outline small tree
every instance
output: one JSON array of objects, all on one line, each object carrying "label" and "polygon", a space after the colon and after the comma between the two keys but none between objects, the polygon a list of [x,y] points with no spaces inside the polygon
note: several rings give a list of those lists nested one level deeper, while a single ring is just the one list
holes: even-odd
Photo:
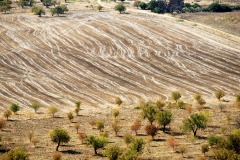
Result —
[{"label": "small tree", "polygon": [[78,100],[75,102],[75,104],[76,108],[80,108],[80,106],[82,102]]},{"label": "small tree", "polygon": [[151,135],[153,139],[155,135],[156,136],[159,129],[157,126],[152,124],[153,125],[147,125],[145,129],[145,130],[147,134],[147,135]]},{"label": "small tree", "polygon": [[10,110],[6,110],[5,109],[4,114],[3,116],[8,120],[11,115],[12,115],[12,111]]},{"label": "small tree", "polygon": [[20,109],[19,105],[14,103],[10,106],[10,110],[13,112],[14,112],[15,115]]},{"label": "small tree", "polygon": [[77,132],[77,134],[80,127],[80,123],[78,121],[77,124],[76,122],[74,126]]},{"label": "small tree", "polygon": [[156,107],[160,110],[162,110],[165,105],[165,103],[159,100],[155,102]]},{"label": "small tree", "polygon": [[120,14],[126,10],[126,8],[124,4],[122,3],[118,3],[120,4],[116,5],[114,9],[117,11],[119,11]]},{"label": "small tree", "polygon": [[197,133],[198,130],[201,129],[205,129],[207,125],[207,121],[208,121],[206,117],[202,114],[197,113],[193,114],[189,117],[190,118],[184,120],[183,123],[182,130],[185,131],[192,131],[194,133],[194,137],[196,137]]},{"label": "small tree", "polygon": [[34,131],[29,131],[28,133],[27,131],[27,135],[28,137],[30,142],[32,142],[32,140],[34,136]]},{"label": "small tree", "polygon": [[34,13],[34,14],[39,16],[40,17],[45,14],[45,11],[42,7],[38,6],[34,5],[36,6],[34,6],[31,8],[31,12]]},{"label": "small tree", "polygon": [[175,138],[171,136],[171,137],[168,138],[167,141],[168,146],[173,148],[173,151],[175,151],[175,149],[178,144],[178,143]]},{"label": "small tree", "polygon": [[221,113],[226,106],[225,104],[219,104],[218,107],[221,111]]},{"label": "small tree", "polygon": [[59,152],[55,152],[54,154],[53,152],[52,159],[55,160],[61,160],[62,158],[62,154]]},{"label": "small tree", "polygon": [[0,118],[0,127],[1,131],[3,127],[4,128],[6,125],[6,121],[2,118]]},{"label": "small tree", "polygon": [[75,110],[74,110],[77,116],[79,115],[80,108],[76,107]]},{"label": "small tree", "polygon": [[205,155],[205,153],[209,151],[209,145],[208,144],[204,144],[201,146],[201,150],[204,155]]},{"label": "small tree", "polygon": [[29,106],[30,108],[34,109],[35,113],[37,113],[37,110],[41,107],[39,103],[35,102],[33,103]]},{"label": "small tree", "polygon": [[39,144],[39,139],[37,137],[33,137],[31,141],[33,144],[35,148],[37,145],[38,142]]},{"label": "small tree", "polygon": [[115,136],[118,136],[118,132],[120,131],[121,127],[119,124],[119,121],[118,120],[114,120],[113,124],[112,122],[112,127],[115,133]]},{"label": "small tree", "polygon": [[98,120],[96,124],[97,125],[97,129],[100,130],[101,133],[104,128],[104,121],[102,120]]},{"label": "small tree", "polygon": [[141,121],[140,120],[136,120],[131,127],[131,130],[135,132],[136,136],[138,131],[141,127]]},{"label": "small tree", "polygon": [[55,117],[55,114],[60,110],[54,106],[49,106],[48,110],[49,114],[52,114],[52,117]]},{"label": "small tree", "polygon": [[98,9],[96,10],[100,12],[103,8],[103,6],[99,5],[95,8]]},{"label": "small tree", "polygon": [[61,14],[65,14],[63,13],[68,12],[68,9],[66,5],[60,5],[62,6],[57,6],[53,8],[50,9],[52,15],[53,17],[55,13],[56,14],[59,16]]},{"label": "small tree", "polygon": [[217,90],[215,93],[216,98],[220,101],[222,97],[226,96],[225,95],[224,91],[222,90]]},{"label": "small tree", "polygon": [[206,104],[206,101],[202,98],[201,98],[196,102],[201,106],[202,106]]},{"label": "small tree", "polygon": [[124,137],[124,142],[125,142],[127,146],[131,143],[134,138],[131,134],[125,134]]},{"label": "small tree", "polygon": [[115,145],[114,146],[110,146],[106,148],[105,155],[106,156],[110,159],[108,160],[117,160],[120,156],[121,152],[119,146]]},{"label": "small tree", "polygon": [[181,97],[181,96],[180,92],[176,91],[175,91],[171,93],[171,97],[174,101],[175,100],[176,103]]},{"label": "small tree", "polygon": [[143,10],[145,10],[147,7],[148,6],[147,3],[143,2],[142,1],[139,5],[139,7]]},{"label": "small tree", "polygon": [[83,144],[86,137],[87,137],[85,133],[78,133],[78,137],[82,144]]},{"label": "small tree", "polygon": [[142,138],[137,138],[132,140],[130,145],[129,146],[130,149],[135,151],[139,153],[142,152],[143,148],[144,150],[144,145],[145,143]]},{"label": "small tree", "polygon": [[180,100],[178,100],[177,103],[177,107],[181,109],[185,109],[185,105],[184,101]]},{"label": "small tree", "polygon": [[118,109],[113,109],[112,111],[112,115],[116,118],[119,114],[120,113]]},{"label": "small tree", "polygon": [[159,113],[157,115],[158,124],[163,126],[163,132],[165,132],[166,126],[170,124],[172,120],[173,115],[172,115],[171,111],[165,110],[167,111],[162,111]]},{"label": "small tree", "polygon": [[147,106],[142,109],[142,112],[144,119],[147,118],[151,125],[154,121],[157,113],[157,108],[151,104],[149,103]]},{"label": "small tree", "polygon": [[29,160],[27,152],[21,147],[17,147],[13,149],[12,149],[8,152],[7,153],[5,157],[2,159],[7,160]]},{"label": "small tree", "polygon": [[115,103],[119,106],[123,103],[121,99],[118,97],[115,98]]},{"label": "small tree", "polygon": [[202,98],[200,94],[196,94],[194,97],[194,98],[197,102]]},{"label": "small tree", "polygon": [[7,11],[11,11],[9,10],[13,7],[11,7],[12,1],[10,0],[4,0],[0,1],[0,12],[4,12],[6,14]]},{"label": "small tree", "polygon": [[67,116],[70,122],[72,122],[74,117],[72,112],[68,112],[70,113],[67,113]]},{"label": "small tree", "polygon": [[88,135],[86,139],[89,145],[90,144],[93,146],[95,154],[95,155],[99,154],[97,152],[98,149],[102,148],[106,145],[107,141],[108,140],[104,137],[100,137],[102,136],[98,137],[92,135],[89,135],[89,137]]},{"label": "small tree", "polygon": [[178,147],[178,151],[182,154],[182,157],[184,157],[184,153],[188,152],[187,151],[187,149],[186,145],[181,145]]},{"label": "small tree", "polygon": [[57,143],[56,151],[58,151],[58,149],[61,143],[68,143],[70,141],[70,137],[67,131],[63,129],[59,128],[58,128],[54,129],[55,130],[49,132],[50,137],[53,142]]}]

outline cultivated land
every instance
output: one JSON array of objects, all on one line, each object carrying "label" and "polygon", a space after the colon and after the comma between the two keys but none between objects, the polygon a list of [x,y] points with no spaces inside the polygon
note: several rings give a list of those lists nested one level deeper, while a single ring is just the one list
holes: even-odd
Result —
[{"label": "cultivated land", "polygon": [[[86,2],[72,2],[68,4],[70,12],[62,17],[51,17],[49,13],[41,18],[28,13],[24,10],[17,14],[0,14],[0,112],[9,107],[12,102],[20,104],[22,110],[16,115],[11,116],[5,129],[0,132],[2,143],[10,148],[17,146],[24,146],[32,159],[44,160],[50,159],[55,150],[56,145],[51,142],[48,135],[49,131],[57,127],[65,128],[70,134],[71,140],[68,144],[59,147],[64,160],[77,159],[107,159],[103,156],[104,150],[99,150],[100,155],[95,156],[92,147],[81,143],[77,136],[74,126],[76,122],[80,123],[79,131],[88,134],[100,135],[96,127],[92,128],[89,123],[92,119],[105,119],[105,131],[109,133],[109,144],[118,144],[122,148],[126,148],[122,137],[127,133],[132,133],[130,127],[136,119],[141,119],[141,111],[136,109],[137,103],[142,100],[169,100],[171,92],[176,90],[180,91],[183,96],[184,101],[192,104],[193,112],[197,112],[197,104],[193,100],[193,96],[197,93],[202,94],[206,101],[205,110],[209,111],[211,120],[204,131],[198,131],[198,137],[194,139],[190,134],[183,134],[180,129],[183,120],[190,115],[187,111],[174,107],[170,108],[174,115],[174,119],[170,126],[171,130],[166,133],[159,131],[154,141],[150,141],[145,132],[145,126],[149,123],[144,119],[138,136],[144,139],[147,143],[140,157],[142,159],[195,159],[202,156],[201,145],[206,144],[207,135],[226,135],[237,125],[234,121],[239,115],[239,110],[234,104],[234,96],[240,92],[240,38],[235,36],[204,25],[164,15],[159,15],[134,9],[129,9],[128,14],[121,14],[111,11],[112,4],[104,4],[108,8],[101,12],[96,12],[91,9],[86,9],[85,5],[97,5],[95,1],[90,3]],[[119,137],[115,137],[111,124],[114,118],[111,114],[112,107],[116,107],[113,100],[117,95],[123,100],[123,104],[118,108],[120,112],[119,118],[122,128]],[[170,136],[174,136],[180,145],[187,145],[187,152],[183,156],[168,147],[166,141]],[[72,124],[67,120],[66,113],[74,110],[74,100],[81,100],[82,104],[79,116],[75,117]],[[223,89],[227,96],[223,98],[228,102],[223,102],[227,107],[221,112],[217,106],[220,102],[215,99],[213,94],[219,88]],[[55,119],[46,113],[49,105],[56,105],[61,111]],[[37,101],[43,105],[38,114],[34,114],[32,109],[27,108],[31,103]],[[35,132],[35,136],[40,140],[36,147],[28,139],[27,132],[32,130]],[[223,133],[223,127],[228,129]],[[76,4],[83,4],[79,8]],[[226,120],[230,116],[232,120]]]},{"label": "cultivated land", "polygon": [[191,22],[187,22],[165,16],[139,13],[119,14],[112,12],[74,11],[63,17],[53,17],[48,16],[40,18],[29,13],[0,15],[1,27],[0,76],[0,105],[2,109],[14,101],[25,107],[33,101],[38,101],[45,105],[52,105],[63,106],[65,110],[77,99],[81,99],[88,107],[108,107],[116,96],[120,96],[127,105],[137,103],[140,99],[155,100],[160,98],[167,99],[169,94],[175,90],[179,90],[186,99],[196,93],[211,96],[216,89],[221,88],[231,95],[238,92],[240,87],[240,63],[240,38],[200,25]]}]

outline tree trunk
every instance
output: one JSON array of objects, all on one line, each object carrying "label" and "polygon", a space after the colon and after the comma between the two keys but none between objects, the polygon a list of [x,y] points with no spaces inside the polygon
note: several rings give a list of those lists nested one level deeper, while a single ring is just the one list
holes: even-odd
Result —
[{"label": "tree trunk", "polygon": [[57,152],[60,145],[60,141],[59,139],[58,144],[56,148],[56,150]]},{"label": "tree trunk", "polygon": [[166,126],[164,124],[163,129],[164,134],[165,132],[165,130]]},{"label": "tree trunk", "polygon": [[97,154],[97,148],[94,147],[94,150],[96,156]]},{"label": "tree trunk", "polygon": [[195,130],[194,132],[194,136],[195,138],[197,134],[197,130]]}]

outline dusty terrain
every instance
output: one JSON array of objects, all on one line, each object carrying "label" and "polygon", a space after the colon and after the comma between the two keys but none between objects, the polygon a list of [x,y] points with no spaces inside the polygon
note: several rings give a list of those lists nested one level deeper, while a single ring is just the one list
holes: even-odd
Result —
[{"label": "dusty terrain", "polygon": [[[106,4],[104,12],[97,12],[93,10],[91,5],[97,5],[97,1],[89,2],[69,2],[70,13],[60,17],[51,17],[49,12],[41,18],[31,14],[24,10],[17,14],[0,14],[0,111],[9,107],[12,102],[20,103],[21,109],[18,115],[13,115],[7,123],[7,127],[0,133],[2,137],[2,143],[10,148],[17,146],[22,146],[27,149],[31,159],[45,160],[50,159],[55,149],[56,145],[51,142],[48,134],[51,129],[58,127],[64,128],[71,134],[71,141],[67,145],[59,147],[64,159],[107,159],[101,156],[95,156],[91,147],[81,143],[77,136],[73,123],[69,123],[66,117],[66,112],[73,111],[75,99],[83,102],[81,107],[80,116],[74,118],[74,122],[80,122],[80,132],[97,135],[100,133],[96,128],[92,129],[88,122],[92,119],[105,119],[105,129],[109,134],[109,144],[118,143],[122,148],[126,148],[122,136],[127,133],[131,133],[130,128],[131,124],[140,117],[140,110],[133,109],[141,99],[147,100],[168,99],[171,92],[177,90],[181,92],[184,99],[193,105],[193,112],[197,111],[192,99],[195,93],[203,94],[207,101],[206,109],[210,111],[212,120],[206,130],[199,132],[199,138],[193,139],[189,134],[182,134],[179,128],[183,119],[190,115],[184,110],[173,108],[174,120],[171,124],[171,130],[165,134],[160,130],[154,141],[147,143],[140,159],[194,159],[203,155],[200,149],[202,144],[206,143],[206,137],[211,134],[222,135],[221,127],[227,127],[227,132],[234,128],[234,120],[238,115],[239,111],[233,104],[233,96],[240,92],[240,38],[236,36],[200,24],[163,15],[159,15],[139,10],[129,9],[127,14],[121,14],[111,11],[112,4]],[[116,95],[124,101],[119,109],[120,113],[119,117],[122,128],[120,132],[120,137],[115,137],[111,125],[112,120],[111,109]],[[175,137],[179,144],[187,145],[187,151],[184,158],[166,145],[166,139],[171,135]],[[214,90],[222,88],[228,96],[223,98],[231,101],[226,103],[227,107],[222,113],[216,106],[219,102],[213,98]],[[56,105],[61,111],[56,118],[51,118],[46,109],[48,105]],[[27,106],[36,100],[43,105],[38,114],[34,114]],[[33,130],[36,136],[40,140],[35,148],[27,137],[27,132]],[[147,142],[147,138],[144,128],[148,122],[144,120],[138,137],[142,137]],[[226,116],[231,116],[232,120],[228,122]],[[101,155],[105,152],[100,150]],[[82,4],[79,8],[78,4]]]},{"label": "dusty terrain", "polygon": [[[20,111],[18,115],[13,115],[10,119],[6,128],[0,132],[0,136],[2,136],[2,144],[12,149],[15,146],[22,146],[27,150],[30,159],[35,159],[42,160],[51,159],[52,154],[55,152],[56,144],[51,142],[48,134],[50,130],[59,127],[66,129],[69,132],[71,139],[69,143],[60,147],[59,150],[62,154],[63,160],[87,159],[92,159],[96,160],[101,159],[108,159],[102,155],[104,155],[104,150],[100,148],[98,156],[94,155],[93,149],[90,145],[82,144],[78,138],[74,126],[76,122],[80,122],[80,127],[79,132],[88,134],[99,135],[99,132],[94,125],[93,129],[89,122],[93,119],[97,120],[102,119],[105,121],[105,126],[104,130],[109,134],[107,146],[117,144],[124,150],[127,147],[122,137],[127,133],[135,135],[130,129],[130,127],[136,119],[141,119],[141,111],[133,108],[137,105],[132,106],[123,106],[119,108],[120,113],[118,118],[122,127],[119,133],[119,137],[116,137],[112,129],[111,124],[114,118],[111,113],[111,108],[107,108],[103,110],[99,108],[91,112],[87,109],[80,110],[80,116],[74,118],[73,123],[70,123],[67,119],[65,113],[57,113],[55,118],[51,118],[51,115],[48,115],[46,110],[43,108],[39,110],[39,114],[34,114],[30,109],[28,112],[24,111]],[[145,127],[148,123],[147,120],[143,120],[141,129],[138,132],[138,138],[143,138],[146,143],[143,151],[139,158],[147,160],[151,159],[152,160],[167,159],[171,160],[188,159],[196,159],[204,156],[201,152],[201,145],[207,143],[207,136],[212,135],[219,135],[223,136],[229,134],[231,130],[235,128],[235,119],[238,115],[239,109],[232,105],[232,102],[226,103],[227,107],[221,112],[219,108],[215,106],[219,103],[216,99],[211,102],[207,102],[205,110],[208,110],[210,114],[210,120],[206,129],[202,131],[198,130],[198,138],[193,138],[191,134],[185,134],[181,132],[180,128],[183,119],[188,117],[190,115],[184,110],[175,108],[171,108],[174,118],[173,122],[170,124],[171,130],[164,133],[159,130],[153,141],[148,141],[149,139],[145,132]],[[184,145],[188,148],[183,158],[181,154],[174,151],[168,146],[166,141],[170,136],[174,136],[179,146]],[[34,136],[40,140],[35,147],[29,140],[27,135],[29,131],[34,131]],[[198,112],[194,106],[192,112]],[[231,117],[231,121],[227,121],[227,116]],[[221,132],[223,127],[226,128],[225,132]],[[195,106],[195,102],[191,104]],[[71,110],[75,109],[71,106]],[[207,155],[211,155],[210,151]]]},{"label": "dusty terrain", "polygon": [[0,105],[2,109],[8,107],[10,103],[15,102],[25,107],[35,100],[45,105],[57,105],[66,110],[76,99],[80,99],[89,107],[107,107],[111,105],[114,97],[119,96],[124,100],[125,105],[134,104],[141,99],[150,100],[155,100],[160,98],[167,99],[172,91],[179,90],[183,95],[185,99],[190,97],[195,93],[201,93],[210,97],[218,87],[224,89],[230,96],[240,91],[240,38],[217,30],[190,22],[183,21],[163,15],[156,15],[144,13],[119,14],[115,12],[75,11],[71,11],[67,15],[60,17],[52,17],[48,14],[42,18],[26,13],[0,15],[0,60]]},{"label": "dusty terrain", "polygon": [[234,11],[236,12],[218,13],[209,13],[205,12],[195,13],[187,13],[178,15],[177,17],[188,20],[194,22],[204,24],[206,25],[217,29],[240,37],[240,11]]}]

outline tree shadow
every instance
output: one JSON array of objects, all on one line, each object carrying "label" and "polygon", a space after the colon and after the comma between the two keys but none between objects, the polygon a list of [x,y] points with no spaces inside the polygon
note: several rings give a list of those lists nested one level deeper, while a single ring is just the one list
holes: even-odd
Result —
[{"label": "tree shadow", "polygon": [[208,138],[204,136],[197,136],[195,137],[202,140],[206,140]]},{"label": "tree shadow", "polygon": [[166,140],[164,139],[159,139],[161,138],[157,139],[153,139],[154,142],[166,142]]},{"label": "tree shadow", "polygon": [[67,154],[83,154],[81,152],[72,150],[64,150],[66,151],[61,151],[62,153]]}]

